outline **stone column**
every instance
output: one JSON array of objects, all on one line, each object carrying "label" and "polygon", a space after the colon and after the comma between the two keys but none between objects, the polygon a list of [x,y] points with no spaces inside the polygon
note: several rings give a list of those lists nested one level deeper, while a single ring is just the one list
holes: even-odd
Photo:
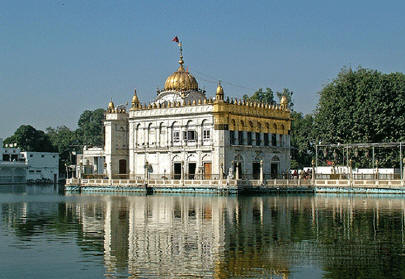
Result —
[{"label": "stone column", "polygon": [[148,168],[148,163],[145,159],[144,168],[144,182],[148,181],[147,180],[147,178],[148,174],[147,176]]},{"label": "stone column", "polygon": [[240,162],[236,162],[236,168],[235,177],[238,181],[239,177],[239,168]]},{"label": "stone column", "polygon": [[181,161],[181,180],[184,181],[184,161]]},{"label": "stone column", "polygon": [[263,169],[263,160],[260,160],[260,182],[262,185],[264,180]]},{"label": "stone column", "polygon": [[83,164],[81,163],[80,162],[79,167],[78,178],[81,179],[82,177],[82,168]]},{"label": "stone column", "polygon": [[223,167],[223,163],[221,163],[220,166],[220,170],[219,179],[222,180],[223,178],[223,174],[224,170]]}]

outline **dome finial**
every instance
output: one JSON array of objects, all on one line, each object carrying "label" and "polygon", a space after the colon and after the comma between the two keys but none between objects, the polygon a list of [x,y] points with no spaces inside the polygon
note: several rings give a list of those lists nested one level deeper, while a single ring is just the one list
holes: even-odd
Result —
[{"label": "dome finial", "polygon": [[183,55],[182,43],[181,40],[178,44],[179,48],[180,56],[179,62],[178,63],[182,66],[184,64]]}]

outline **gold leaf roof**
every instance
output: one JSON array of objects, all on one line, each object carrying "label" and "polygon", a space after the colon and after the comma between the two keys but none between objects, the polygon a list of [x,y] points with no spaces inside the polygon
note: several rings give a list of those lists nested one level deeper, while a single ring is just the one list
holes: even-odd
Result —
[{"label": "gold leaf roof", "polygon": [[164,89],[167,90],[185,91],[192,90],[198,90],[198,84],[194,76],[184,70],[184,68],[182,64],[182,62],[177,70],[177,71],[168,77],[165,83]]}]

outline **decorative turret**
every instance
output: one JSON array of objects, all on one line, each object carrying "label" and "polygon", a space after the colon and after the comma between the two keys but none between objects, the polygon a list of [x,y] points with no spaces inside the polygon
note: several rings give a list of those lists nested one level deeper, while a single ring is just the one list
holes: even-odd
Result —
[{"label": "decorative turret", "polygon": [[216,92],[216,101],[219,101],[217,102],[222,101],[223,103],[224,99],[224,91],[222,86],[221,85],[221,81],[219,81],[218,84]]},{"label": "decorative turret", "polygon": [[112,99],[111,99],[108,105],[107,112],[112,113],[115,111],[115,107],[113,102]]},{"label": "decorative turret", "polygon": [[288,101],[286,96],[284,94],[281,99],[280,104],[281,109],[286,110],[288,107]]},{"label": "decorative turret", "polygon": [[134,91],[134,94],[132,100],[132,104],[131,108],[132,110],[136,109],[140,107],[140,103],[136,92],[136,88]]}]

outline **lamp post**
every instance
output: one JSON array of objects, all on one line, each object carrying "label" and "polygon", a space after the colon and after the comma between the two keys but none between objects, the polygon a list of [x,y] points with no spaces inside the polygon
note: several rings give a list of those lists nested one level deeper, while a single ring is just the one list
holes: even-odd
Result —
[{"label": "lamp post", "polygon": [[375,174],[375,179],[378,180],[379,180],[378,167],[378,160],[375,160],[375,167],[376,165]]},{"label": "lamp post", "polygon": [[315,186],[315,162],[316,164],[315,160],[312,160],[311,164],[312,162],[312,185]]},{"label": "lamp post", "polygon": [[405,158],[403,158],[403,173],[402,178],[405,182]]}]

